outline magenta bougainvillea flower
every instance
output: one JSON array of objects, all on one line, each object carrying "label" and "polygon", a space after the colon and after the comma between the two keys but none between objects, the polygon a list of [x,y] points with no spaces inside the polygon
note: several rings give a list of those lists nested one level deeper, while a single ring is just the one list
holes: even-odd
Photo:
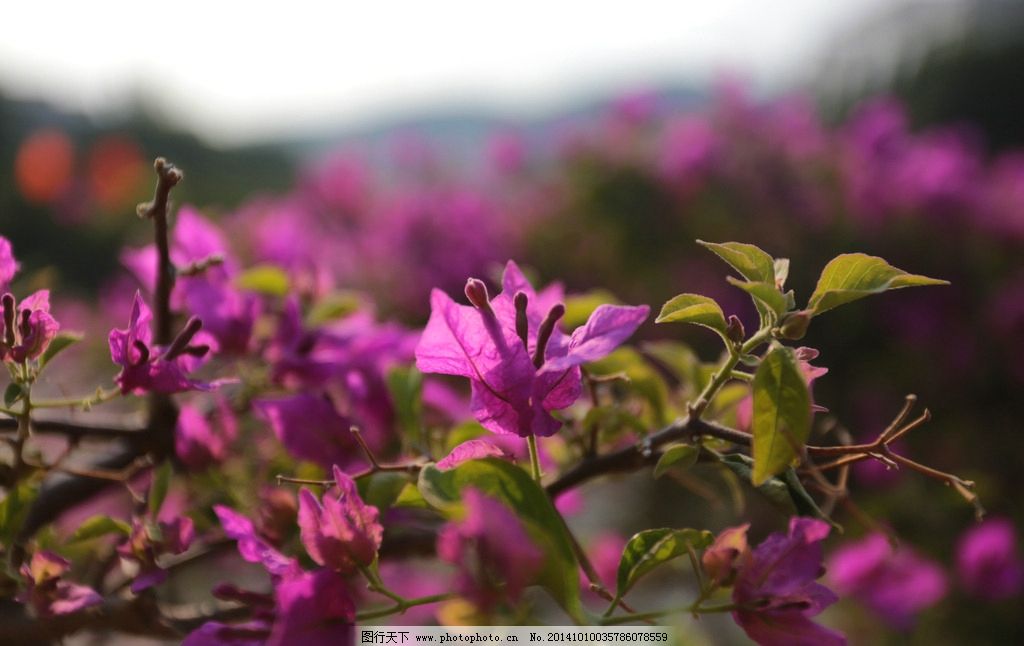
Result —
[{"label": "magenta bougainvillea flower", "polygon": [[239,553],[244,560],[262,565],[270,576],[274,587],[273,594],[243,591],[230,584],[221,584],[214,589],[214,595],[219,598],[239,602],[250,607],[254,620],[240,624],[206,623],[187,637],[183,644],[194,646],[253,644],[282,646],[297,643],[313,646],[354,643],[351,630],[355,617],[354,595],[343,575],[330,568],[321,568],[310,571],[303,570],[297,560],[286,556],[271,545],[269,540],[258,532],[252,520],[228,507],[217,504],[214,509],[227,536],[236,540]]},{"label": "magenta bougainvillea flower", "polygon": [[240,555],[246,561],[262,565],[273,578],[278,578],[301,571],[299,564],[295,559],[286,556],[270,544],[267,538],[258,533],[252,520],[240,513],[224,505],[215,505],[213,508],[226,535],[237,542],[237,548]]},{"label": "magenta bougainvillea flower", "polygon": [[312,571],[293,570],[276,579],[273,594],[242,590],[230,584],[219,584],[213,591],[215,597],[248,606],[255,619],[237,624],[227,624],[216,621],[208,621],[186,637],[182,646],[285,646],[298,643],[308,646],[329,646],[354,644],[353,624],[355,619],[355,607],[352,591],[342,575],[326,568]]},{"label": "magenta bougainvillea flower", "polygon": [[858,542],[845,545],[833,554],[829,562],[829,579],[840,594],[853,596],[895,628],[910,629],[918,612],[935,604],[945,596],[948,586],[946,576],[939,565],[921,556],[905,545],[895,550],[884,534],[874,533]]},{"label": "magenta bougainvillea flower", "polygon": [[175,450],[179,459],[190,469],[201,470],[223,461],[227,456],[228,448],[238,435],[238,422],[227,400],[222,397],[217,397],[214,409],[207,414],[194,404],[184,404],[180,406],[175,435]]},{"label": "magenta bougainvillea flower", "polygon": [[180,516],[169,522],[157,521],[147,518],[133,517],[131,533],[116,549],[120,557],[134,572],[131,590],[134,594],[159,584],[167,579],[168,573],[156,563],[157,557],[164,554],[180,554],[186,551],[194,538],[194,522],[186,516]]},{"label": "magenta bougainvillea flower", "polygon": [[[391,368],[411,359],[416,336],[398,325],[377,323],[371,313],[362,311],[353,313],[338,321],[312,328],[304,324],[297,299],[291,298],[285,303],[275,334],[264,355],[271,367],[271,378],[284,388],[301,390],[304,396],[328,398],[333,412],[321,404],[316,404],[318,413],[344,420],[345,432],[333,439],[348,447],[352,446],[347,429],[351,424],[358,424],[371,448],[382,449],[394,438],[394,407],[387,384],[387,375]],[[322,452],[319,458],[313,459],[327,468],[335,462],[347,467],[352,455],[330,457]],[[305,425],[296,433],[288,434],[299,440],[309,433]]]},{"label": "magenta bougainvillea flower", "polygon": [[6,289],[19,269],[20,267],[13,254],[13,249],[10,241],[6,238],[0,235],[0,289]]},{"label": "magenta bougainvillea flower", "polygon": [[298,519],[303,544],[311,558],[319,565],[347,574],[372,564],[382,539],[383,529],[379,521],[379,509],[365,504],[360,497],[353,479],[336,466],[332,469],[336,485],[325,493],[321,504],[312,492],[305,488],[300,491]]},{"label": "magenta bougainvillea flower", "polygon": [[60,325],[50,314],[49,290],[40,290],[27,297],[18,305],[13,295],[9,293],[2,295],[3,319],[3,334],[0,340],[0,359],[23,364],[26,360],[39,358],[59,331]]},{"label": "magenta bougainvillea flower", "polygon": [[513,460],[514,456],[510,454],[491,440],[484,438],[475,438],[462,443],[454,447],[446,457],[438,461],[436,465],[439,470],[450,470],[467,461],[492,457],[509,460]]},{"label": "magenta bougainvillea flower", "polygon": [[269,424],[280,442],[296,458],[308,460],[329,469],[334,463],[349,468],[365,463],[364,456],[349,430],[355,421],[338,413],[332,400],[323,395],[300,393],[295,395],[255,400],[252,406]]},{"label": "magenta bougainvillea flower", "polygon": [[458,566],[459,570],[455,583],[455,589],[486,613],[506,598],[516,602],[524,589],[541,570],[544,554],[533,541],[523,525],[513,512],[500,502],[469,487],[462,493],[466,516],[460,521],[446,525],[438,536],[437,553],[440,559]]},{"label": "magenta bougainvillea flower", "polygon": [[649,308],[605,305],[598,307],[587,322],[569,337],[559,330],[557,324],[564,312],[561,288],[555,285],[537,293],[514,262],[508,261],[503,278],[503,291],[491,300],[482,281],[470,278],[465,289],[472,306],[459,305],[437,288],[431,294],[431,316],[416,349],[416,366],[423,372],[457,375],[470,378],[472,390],[471,409],[477,420],[491,431],[522,436],[551,436],[562,426],[550,413],[573,404],[581,393],[580,365],[606,356],[634,332],[648,315]]},{"label": "magenta bougainvillea flower", "polygon": [[[739,564],[732,595],[734,602],[739,608],[733,612],[734,619],[751,639],[764,646],[817,646],[842,645],[846,643],[844,635],[815,623],[810,619],[839,599],[832,591],[815,581],[822,573],[822,542],[830,531],[828,523],[803,517],[793,517],[790,521],[788,534],[775,533],[770,535]],[[739,535],[730,535],[729,542],[738,543]]]},{"label": "magenta bougainvillea flower", "polygon": [[[239,264],[232,254],[224,233],[192,207],[186,205],[179,210],[170,247],[171,260],[177,268],[186,268],[193,264],[207,261],[216,256],[221,262],[208,267],[196,275],[181,275],[176,279],[171,302],[173,307],[199,317],[204,322],[204,329],[217,339],[220,351],[224,353],[241,353],[247,349],[255,320],[259,311],[259,301],[255,296],[234,288],[233,279],[237,276]],[[122,261],[147,290],[152,290],[156,283],[157,252],[154,244],[138,249],[129,250],[122,254]]]},{"label": "magenta bougainvillea flower", "polygon": [[128,328],[111,330],[108,338],[112,361],[123,368],[114,379],[123,393],[143,394],[149,391],[168,394],[192,390],[207,391],[216,389],[222,382],[203,382],[191,379],[186,375],[200,366],[209,352],[217,348],[215,340],[210,336],[202,332],[192,319],[180,336],[169,348],[152,345],[152,332],[150,328],[152,313],[137,291],[133,303]]},{"label": "magenta bougainvillea flower", "polygon": [[18,601],[30,604],[38,616],[46,617],[71,613],[102,603],[102,597],[90,587],[76,584],[63,580],[63,576],[70,568],[70,562],[62,557],[52,552],[43,550],[35,553],[30,562],[22,565],[20,571],[27,588],[19,595]]},{"label": "magenta bougainvillea flower", "polygon": [[972,527],[965,532],[958,543],[956,561],[959,578],[966,592],[977,598],[994,601],[1011,598],[1020,594],[1024,588],[1024,567],[1019,550],[1020,542],[1016,531],[1011,521],[1005,518],[989,518],[979,525]]}]

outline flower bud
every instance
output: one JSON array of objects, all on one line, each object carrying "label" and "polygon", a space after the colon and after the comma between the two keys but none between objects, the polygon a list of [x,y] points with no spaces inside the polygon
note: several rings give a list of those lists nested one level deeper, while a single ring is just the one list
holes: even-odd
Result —
[{"label": "flower bud", "polygon": [[808,310],[803,310],[788,315],[783,319],[779,328],[779,337],[790,340],[798,340],[804,338],[813,314]]},{"label": "flower bud", "polygon": [[738,317],[734,315],[730,315],[727,320],[726,335],[729,339],[735,343],[742,343],[746,337],[744,326]]}]

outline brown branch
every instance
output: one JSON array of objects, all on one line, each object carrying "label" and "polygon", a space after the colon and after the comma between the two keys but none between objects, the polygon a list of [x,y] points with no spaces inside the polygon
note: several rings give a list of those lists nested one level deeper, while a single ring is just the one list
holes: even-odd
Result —
[{"label": "brown branch", "polygon": [[157,281],[154,294],[154,341],[156,345],[168,345],[172,339],[172,320],[170,306],[170,297],[174,282],[174,269],[170,256],[168,216],[170,192],[183,178],[182,172],[162,157],[158,157],[153,164],[158,177],[152,201],[138,205],[137,212],[140,217],[151,219],[154,224],[156,245],[158,254]]},{"label": "brown branch", "polygon": [[[60,420],[34,419],[32,423],[32,430],[34,434],[51,434],[62,435],[75,439],[91,437],[100,438],[129,438],[140,435],[144,429],[140,427],[120,427],[113,425],[90,425]],[[0,432],[16,431],[18,424],[17,419],[7,418],[0,418]]]},{"label": "brown branch", "polygon": [[128,599],[110,599],[99,605],[74,613],[44,618],[37,618],[29,615],[26,606],[9,602],[0,602],[0,642],[6,646],[35,646],[61,642],[64,637],[80,631],[92,629],[150,636],[165,639],[181,639],[181,633],[165,623],[153,597],[149,594]]},{"label": "brown branch", "polygon": [[[168,214],[171,190],[184,178],[182,172],[163,158],[157,158],[154,163],[157,178],[153,201],[137,206],[137,212],[140,217],[152,219],[154,223],[154,236],[158,254],[157,279],[152,306],[154,313],[154,344],[166,346],[173,341],[170,299],[174,281],[174,269],[170,257]],[[115,453],[85,468],[92,470],[104,471],[125,469],[139,458],[147,454],[156,462],[174,455],[174,432],[177,420],[178,409],[171,396],[154,393],[148,399],[147,421],[141,433],[121,436],[127,441]],[[19,544],[25,542],[42,527],[55,519],[63,512],[87,500],[111,484],[98,478],[73,477],[46,483],[33,503],[16,539]]]}]

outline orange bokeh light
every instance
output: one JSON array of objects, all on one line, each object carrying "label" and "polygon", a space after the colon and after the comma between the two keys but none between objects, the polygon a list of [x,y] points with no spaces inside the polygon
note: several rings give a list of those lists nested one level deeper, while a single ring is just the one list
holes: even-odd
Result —
[{"label": "orange bokeh light", "polygon": [[47,128],[34,131],[24,140],[17,151],[15,162],[15,176],[18,189],[25,200],[35,204],[49,204],[58,199],[71,181],[74,164],[74,147],[66,134],[56,128]]},{"label": "orange bokeh light", "polygon": [[123,135],[111,135],[98,140],[89,151],[87,163],[87,176],[90,193],[101,210],[108,211],[118,210],[137,201],[139,188],[144,179],[145,166],[141,149],[134,141]]}]

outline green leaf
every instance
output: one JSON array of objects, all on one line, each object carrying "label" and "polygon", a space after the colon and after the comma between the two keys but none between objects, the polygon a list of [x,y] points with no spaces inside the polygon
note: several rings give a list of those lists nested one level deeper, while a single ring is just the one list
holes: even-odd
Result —
[{"label": "green leaf", "polygon": [[5,406],[10,407],[23,397],[23,390],[20,384],[11,382],[5,389],[3,397]]},{"label": "green leaf", "polygon": [[367,504],[377,507],[382,513],[396,502],[405,486],[409,483],[410,479],[407,474],[395,472],[379,472],[358,480],[357,487],[361,497]]},{"label": "green leaf", "polygon": [[0,545],[10,545],[21,528],[33,502],[39,492],[39,483],[27,480],[7,490],[6,496],[0,503]]},{"label": "green leaf", "polygon": [[689,444],[678,444],[669,447],[664,451],[654,469],[653,474],[656,479],[672,468],[688,469],[696,463],[700,453],[700,447]]},{"label": "green leaf", "polygon": [[456,515],[460,506],[461,492],[468,486],[499,500],[515,512],[544,550],[546,559],[540,582],[575,620],[583,621],[583,610],[580,602],[578,565],[564,522],[544,490],[521,468],[502,460],[488,458],[468,461],[451,470],[440,471],[433,464],[427,465],[420,472],[419,489],[424,499],[431,505],[450,516]]},{"label": "green leaf", "polygon": [[[786,484],[779,477],[771,477],[761,484],[755,487],[756,491],[778,509],[788,516],[796,514],[797,510]],[[722,464],[743,481],[749,484],[752,480],[752,472],[753,460],[746,455],[738,454],[728,454],[720,458]]]},{"label": "green leaf", "polygon": [[757,370],[753,382],[753,454],[754,464],[752,479],[754,485],[762,484],[771,477],[785,470],[794,460],[809,435],[811,423],[811,403],[807,385],[791,350],[779,345],[766,355]]},{"label": "green leaf", "polygon": [[353,292],[343,292],[331,292],[315,302],[306,318],[309,327],[318,327],[325,324],[345,317],[358,310],[360,304],[358,296]]},{"label": "green leaf", "polygon": [[406,437],[411,443],[416,444],[422,442],[422,387],[423,375],[413,366],[396,366],[387,373],[387,385],[394,406],[396,421]]},{"label": "green leaf", "polygon": [[667,301],[663,306],[655,323],[680,322],[700,325],[716,331],[724,336],[727,324],[722,308],[711,298],[695,294],[680,294]]},{"label": "green leaf", "polygon": [[711,533],[705,530],[660,528],[641,531],[633,536],[626,544],[619,564],[617,576],[615,602],[622,598],[640,578],[658,566],[688,552],[688,547],[697,550],[703,549],[712,543],[713,537]]},{"label": "green leaf", "polygon": [[173,471],[171,463],[168,459],[162,463],[154,472],[152,484],[149,491],[148,498],[148,507],[151,517],[156,518],[167,495]]},{"label": "green leaf", "polygon": [[416,484],[409,482],[403,488],[394,502],[393,506],[398,507],[404,507],[425,508],[429,507],[427,503],[420,492]]},{"label": "green leaf", "polygon": [[82,340],[83,336],[81,333],[73,332],[59,332],[51,341],[49,345],[40,357],[39,362],[39,368],[42,369],[58,354],[72,345]]},{"label": "green leaf", "polygon": [[795,470],[791,467],[784,472],[783,479],[792,500],[799,515],[814,517],[826,521],[841,533],[844,529],[824,512],[806,490],[800,480]]},{"label": "green leaf", "polygon": [[457,446],[467,441],[481,437],[485,437],[491,434],[481,425],[475,421],[468,421],[460,424],[451,429],[445,436],[442,455],[449,453]]},{"label": "green leaf", "polygon": [[859,253],[840,255],[829,262],[822,271],[815,289],[807,306],[815,315],[864,297],[889,290],[915,286],[948,285],[947,281],[911,274],[890,265],[882,258]]},{"label": "green leaf", "polygon": [[699,368],[700,362],[699,358],[690,347],[684,344],[672,341],[658,340],[660,341],[644,342],[641,347],[644,354],[654,359],[657,363],[661,364],[677,379],[684,384],[690,384],[696,381],[696,373]]},{"label": "green leaf", "polygon": [[255,266],[243,272],[236,280],[236,285],[241,289],[271,296],[284,296],[289,292],[290,282],[288,274],[282,268],[269,264]]},{"label": "green leaf", "polygon": [[770,255],[754,245],[736,242],[712,243],[699,240],[697,242],[720,257],[746,279],[755,282],[764,282],[775,285],[775,261]]},{"label": "green leaf", "polygon": [[88,540],[109,534],[116,533],[126,536],[131,533],[131,526],[124,521],[107,516],[96,515],[89,518],[82,523],[76,530],[70,539],[71,542],[76,542]]},{"label": "green leaf", "polygon": [[606,357],[588,365],[588,370],[591,374],[602,376],[624,373],[629,379],[627,387],[649,403],[649,413],[640,416],[650,425],[663,425],[669,421],[669,390],[662,373],[634,348],[626,346],[617,349]]},{"label": "green leaf", "polygon": [[786,296],[779,291],[772,282],[759,282],[741,281],[730,276],[726,278],[729,283],[745,291],[755,300],[755,304],[760,304],[776,314],[776,318],[782,315],[789,310],[788,309]]}]

